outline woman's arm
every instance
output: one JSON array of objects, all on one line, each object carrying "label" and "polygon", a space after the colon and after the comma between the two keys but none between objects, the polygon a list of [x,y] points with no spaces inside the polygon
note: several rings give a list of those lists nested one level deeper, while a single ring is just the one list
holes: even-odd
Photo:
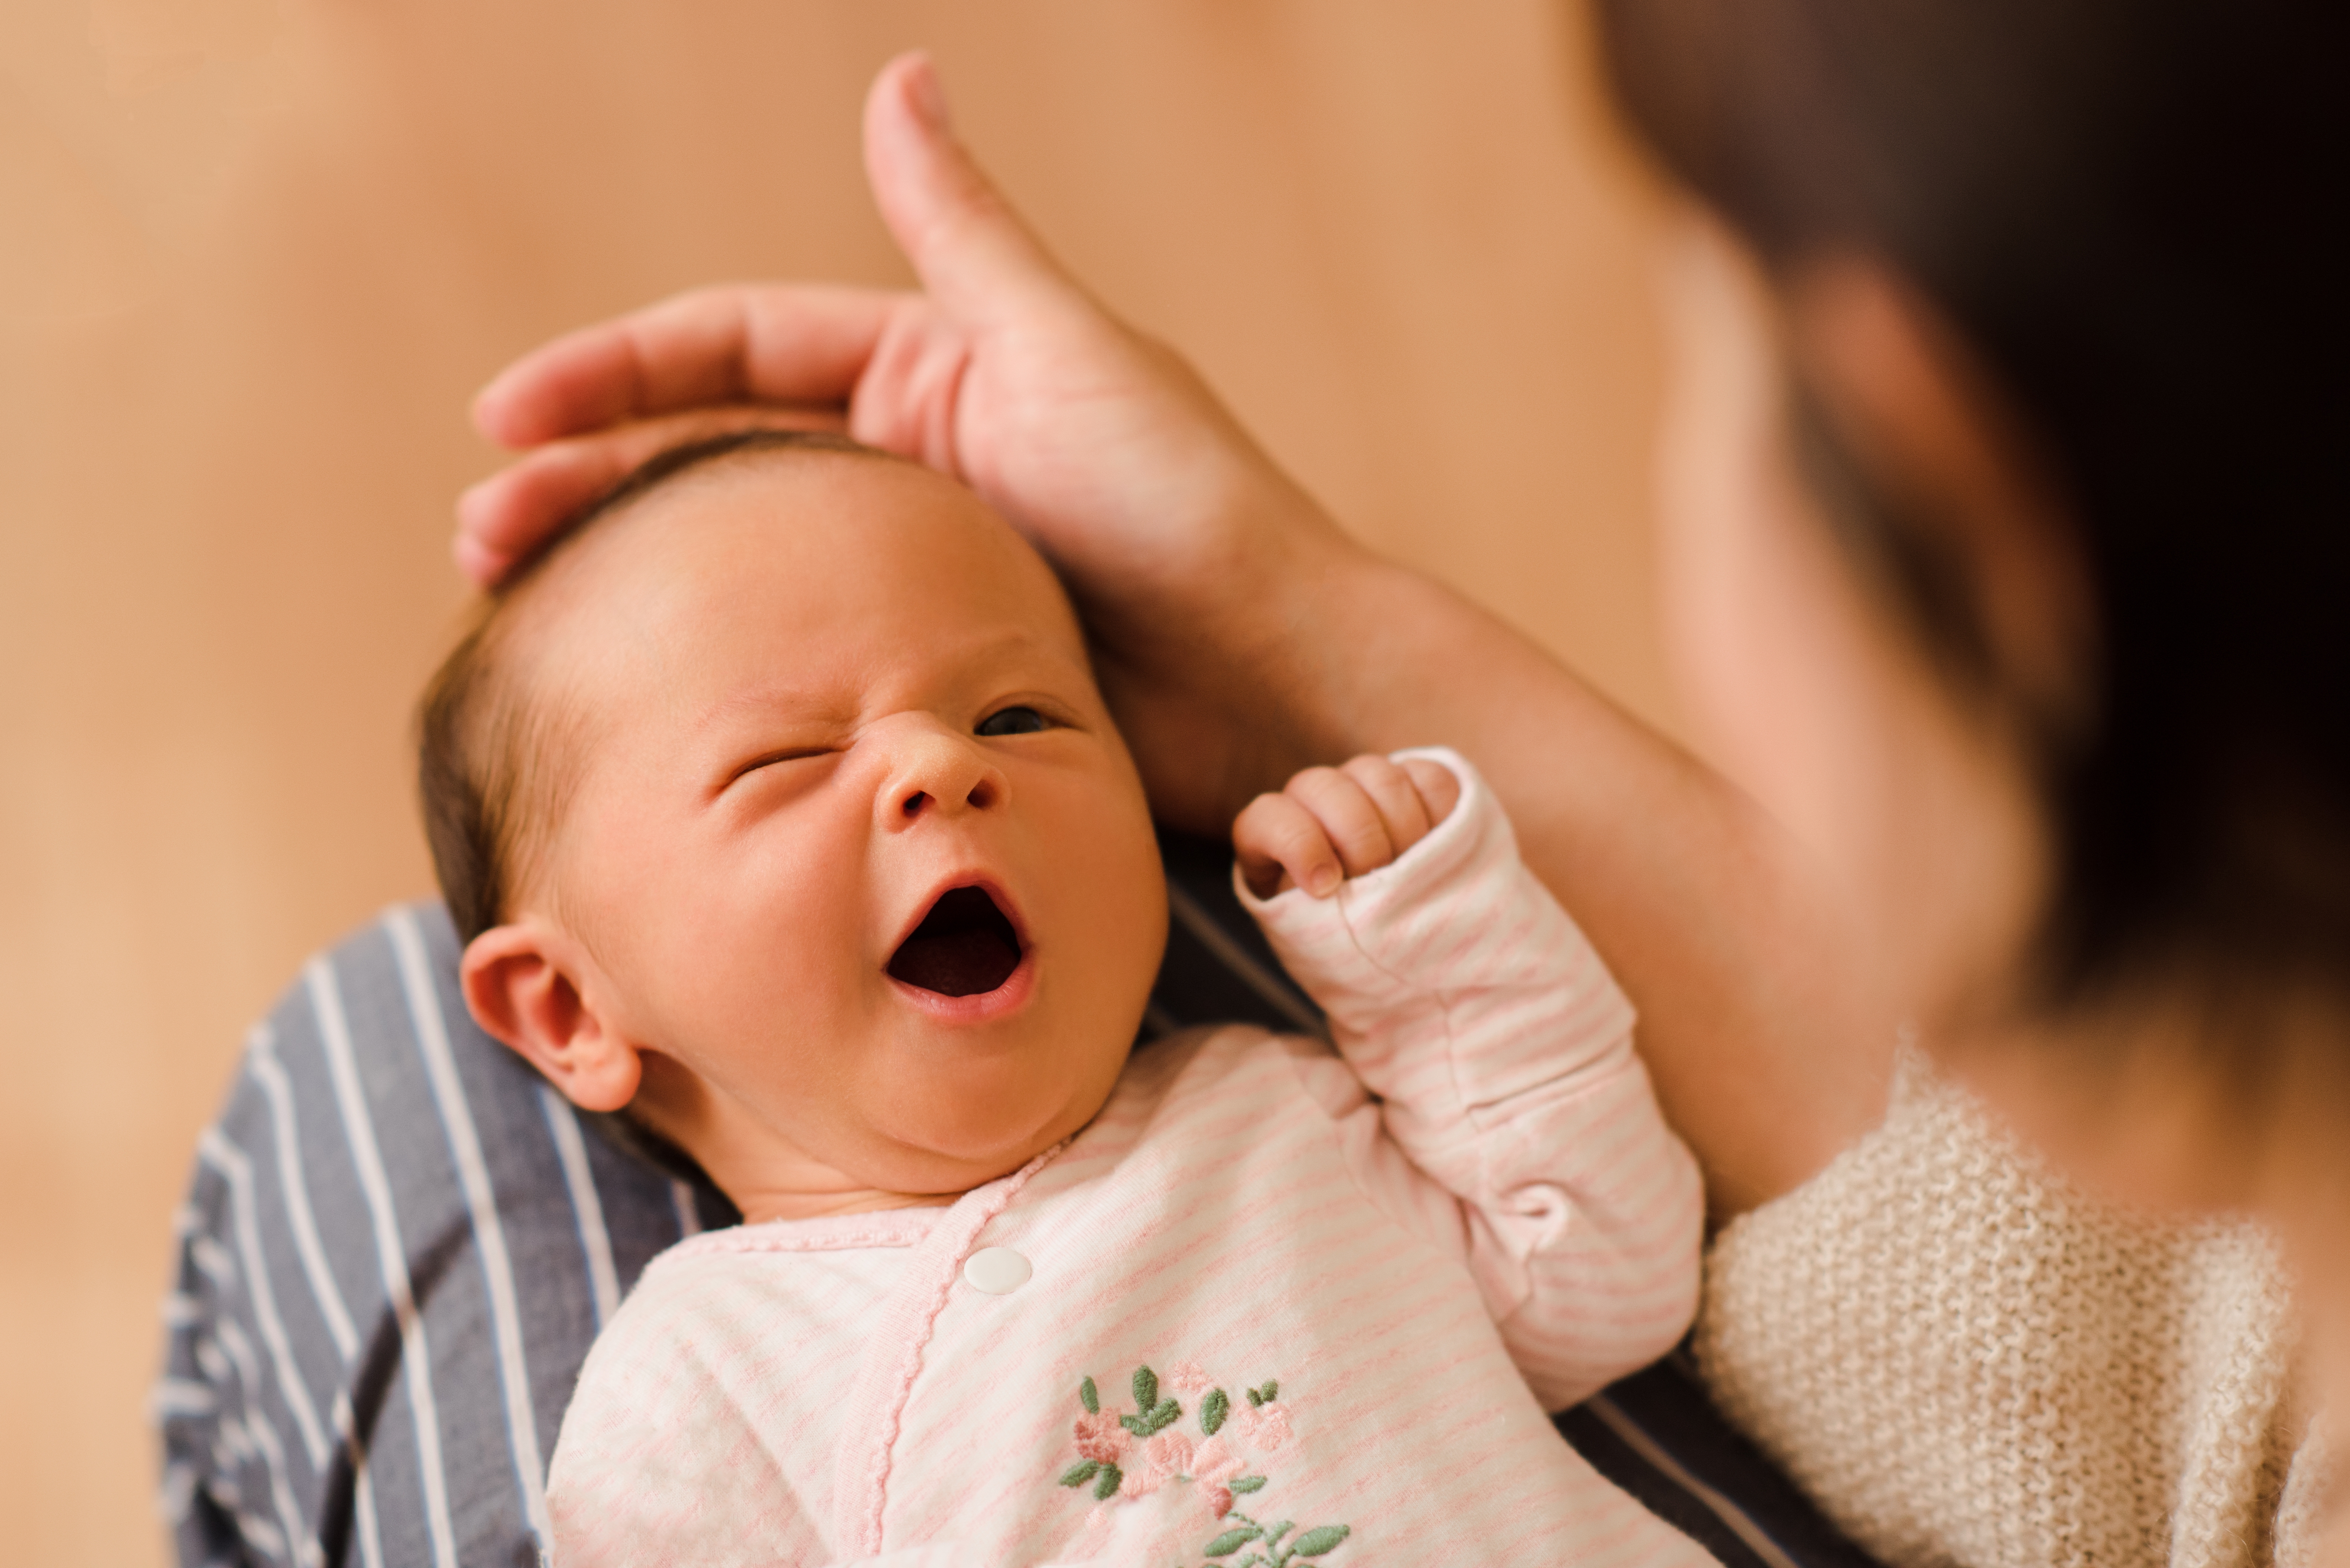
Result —
[{"label": "woman's arm", "polygon": [[920,294],[775,285],[703,289],[557,340],[515,362],[483,393],[475,415],[487,434],[526,453],[461,502],[460,561],[487,581],[650,452],[694,431],[752,421],[822,421],[962,478],[1028,534],[1066,577],[1095,638],[1100,674],[1163,819],[1220,836],[1246,801],[1311,763],[1441,742],[1475,759],[1517,824],[1527,863],[1572,908],[1642,1012],[1642,1046],[1669,1116],[1700,1157],[1716,1213],[1731,1214],[1789,1189],[1875,1121],[1881,1110],[1891,1033],[1865,1017],[1845,978],[1829,915],[1780,832],[1729,783],[1605,700],[1542,650],[1455,594],[1357,546],[1257,448],[1179,357],[1117,323],[1044,252],[947,130],[927,62],[909,57],[884,70],[867,106],[868,165],[883,213],[926,286]]},{"label": "woman's arm", "polygon": [[1669,1119],[1699,1156],[1714,1216],[1722,1220],[1793,1189],[1881,1118],[1890,1071],[1893,1027],[1870,1019],[1844,964],[1834,915],[1785,833],[1729,781],[1600,695],[1529,640],[1435,582],[1384,562],[1364,559],[1326,587],[1299,594],[1288,722],[1318,760],[1422,744],[1448,743],[1473,760],[1510,815],[1527,867],[1571,909],[1639,1011],[1638,1044]]}]

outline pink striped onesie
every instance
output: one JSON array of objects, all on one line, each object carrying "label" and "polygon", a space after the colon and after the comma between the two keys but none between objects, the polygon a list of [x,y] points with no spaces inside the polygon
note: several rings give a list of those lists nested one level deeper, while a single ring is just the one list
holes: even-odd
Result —
[{"label": "pink striped onesie", "polygon": [[1433,1563],[1705,1564],[1711,1558],[1589,1469],[1544,1417],[1669,1349],[1696,1305],[1701,1199],[1694,1162],[1663,1124],[1631,1041],[1632,1010],[1577,929],[1519,862],[1510,826],[1482,783],[1452,753],[1430,753],[1462,776],[1461,804],[1400,859],[1317,901],[1296,890],[1252,905],[1287,967],[1326,1009],[1337,1047],[1239,1025],[1194,1031],[1137,1052],[1098,1116],[1068,1143],[946,1207],[752,1225],[688,1240],[654,1261],[595,1345],[563,1426],[548,1486],[558,1567],[863,1563],[1014,1568],[1057,1563],[1282,1568]]}]

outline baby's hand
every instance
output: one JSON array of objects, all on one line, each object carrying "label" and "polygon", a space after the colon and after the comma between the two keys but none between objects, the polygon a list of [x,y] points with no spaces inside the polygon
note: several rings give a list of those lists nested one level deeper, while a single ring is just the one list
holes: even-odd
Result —
[{"label": "baby's hand", "polygon": [[1261,794],[1238,815],[1232,836],[1243,880],[1256,898],[1270,898],[1293,887],[1303,887],[1315,898],[1328,897],[1347,876],[1362,876],[1396,859],[1447,816],[1459,798],[1460,784],[1451,770],[1425,758],[1409,758],[1399,763],[1379,755],[1366,753],[1336,768],[1316,766],[1296,774],[1282,793]]}]

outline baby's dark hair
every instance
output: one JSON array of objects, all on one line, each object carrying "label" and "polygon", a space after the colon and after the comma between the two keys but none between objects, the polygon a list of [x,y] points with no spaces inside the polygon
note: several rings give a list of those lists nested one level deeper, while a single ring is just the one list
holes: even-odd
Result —
[{"label": "baby's dark hair", "polygon": [[514,675],[506,647],[515,603],[598,525],[686,472],[725,460],[786,452],[829,452],[894,461],[886,453],[830,433],[768,429],[735,432],[671,448],[655,456],[572,519],[485,598],[468,630],[429,682],[418,712],[418,784],[424,826],[438,881],[462,941],[468,942],[505,919],[520,869],[539,851],[564,806],[575,772],[546,765],[580,719],[553,704],[535,701]]}]

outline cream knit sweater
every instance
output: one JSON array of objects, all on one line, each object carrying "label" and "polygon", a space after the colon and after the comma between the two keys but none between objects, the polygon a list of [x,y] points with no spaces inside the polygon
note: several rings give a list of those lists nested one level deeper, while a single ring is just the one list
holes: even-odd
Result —
[{"label": "cream knit sweater", "polygon": [[2287,1410],[2290,1312],[2282,1268],[2267,1235],[2245,1222],[2158,1226],[2087,1201],[1995,1129],[1973,1100],[1906,1055],[1886,1124],[1803,1189],[1728,1226],[1712,1248],[1695,1355],[1724,1412],[1773,1457],[1856,1542],[1898,1568],[1949,1563],[1975,1568],[2302,1568],[2312,1549],[2321,1459]]}]

